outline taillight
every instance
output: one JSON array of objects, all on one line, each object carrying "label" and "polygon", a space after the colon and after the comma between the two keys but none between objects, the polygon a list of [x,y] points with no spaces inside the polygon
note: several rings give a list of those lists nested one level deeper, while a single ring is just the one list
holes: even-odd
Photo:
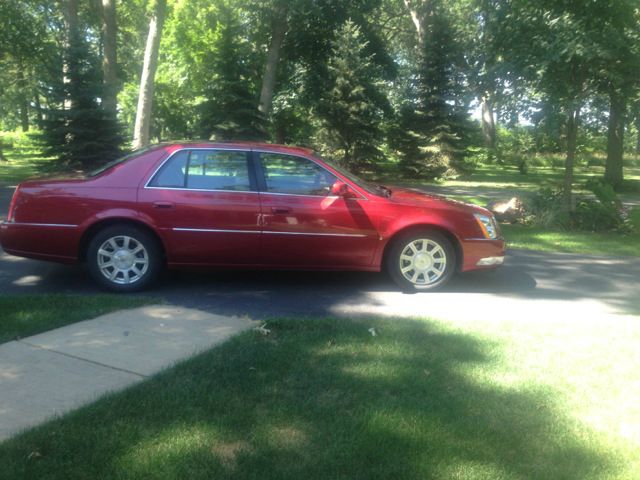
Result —
[{"label": "taillight", "polygon": [[13,222],[14,220],[16,201],[17,203],[17,198],[19,194],[20,186],[18,186],[15,191],[12,197],[9,207],[7,222]]}]

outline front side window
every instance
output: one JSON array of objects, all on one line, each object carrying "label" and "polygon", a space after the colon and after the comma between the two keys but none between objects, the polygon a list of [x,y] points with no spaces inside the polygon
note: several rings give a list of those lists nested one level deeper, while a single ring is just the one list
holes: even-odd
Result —
[{"label": "front side window", "polygon": [[246,191],[251,190],[250,182],[248,173],[247,156],[246,152],[238,151],[212,150],[185,150],[174,155],[160,170],[150,182],[150,186],[164,188],[183,188],[201,190]]},{"label": "front side window", "polygon": [[290,155],[271,153],[260,153],[260,160],[265,178],[267,192],[303,195],[326,196],[330,193],[332,185],[336,182],[337,177],[317,164],[307,159]]}]

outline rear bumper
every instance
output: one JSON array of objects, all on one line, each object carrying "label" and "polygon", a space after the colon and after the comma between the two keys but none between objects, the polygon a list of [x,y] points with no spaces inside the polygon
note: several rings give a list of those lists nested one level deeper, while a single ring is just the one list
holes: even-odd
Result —
[{"label": "rear bumper", "polygon": [[46,224],[36,223],[18,223],[6,222],[0,222],[0,245],[9,254],[18,256],[65,263],[76,263],[79,237],[78,227],[74,225]]},{"label": "rear bumper", "polygon": [[496,268],[501,265],[505,254],[505,242],[501,239],[492,240],[478,239],[461,240],[461,245],[463,252],[463,263],[461,267],[461,271],[466,271],[482,269],[491,269]]}]

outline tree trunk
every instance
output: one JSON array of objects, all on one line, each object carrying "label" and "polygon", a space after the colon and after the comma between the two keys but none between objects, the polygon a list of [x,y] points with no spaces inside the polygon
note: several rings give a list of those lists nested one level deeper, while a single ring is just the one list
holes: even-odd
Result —
[{"label": "tree trunk", "polygon": [[493,108],[493,104],[488,93],[481,98],[481,117],[483,136],[486,147],[492,150],[496,149],[496,132],[495,117]]},{"label": "tree trunk", "polygon": [[567,149],[565,165],[564,188],[563,187],[564,197],[564,206],[567,211],[573,211],[573,198],[572,194],[573,176],[578,127],[580,109],[579,107],[569,111],[567,122]]},{"label": "tree trunk", "polygon": [[637,134],[636,147],[636,155],[640,157],[640,112],[637,113],[635,120],[635,125]]},{"label": "tree trunk", "polygon": [[[415,7],[410,0],[404,0],[404,4],[409,11],[412,21],[416,29],[418,37],[418,41],[420,52],[425,45],[425,38],[424,19],[424,15],[420,12],[419,8]],[[421,5],[424,0],[420,0]]]},{"label": "tree trunk", "polygon": [[[67,86],[71,81],[69,77],[69,72],[68,57],[73,42],[77,41],[78,35],[78,0],[61,0],[61,5],[65,27],[64,47],[65,53],[63,65],[63,83]],[[67,110],[71,108],[71,102],[68,97],[68,92],[65,92],[64,109]]]},{"label": "tree trunk", "polygon": [[271,110],[274,90],[281,47],[287,30],[287,9],[285,5],[277,11],[273,24],[272,35],[267,57],[261,90],[259,106],[258,108],[261,113],[265,115],[269,115]]},{"label": "tree trunk", "polygon": [[103,96],[103,105],[105,109],[115,114],[117,109],[117,93],[118,89],[117,70],[117,48],[116,39],[117,35],[116,8],[115,0],[102,0],[102,23],[103,55],[102,62],[104,89]]},{"label": "tree trunk", "polygon": [[23,132],[29,132],[29,115],[28,108],[29,108],[27,95],[26,90],[27,87],[22,64],[18,62],[16,75],[17,77],[17,83],[19,99],[19,104],[20,118],[21,128]]},{"label": "tree trunk", "polygon": [[625,115],[626,105],[624,96],[612,91],[610,95],[610,109],[608,125],[607,157],[605,168],[605,181],[610,184],[616,189],[621,187],[623,180],[623,148],[625,121]]},{"label": "tree trunk", "polygon": [[150,20],[149,29],[145,51],[143,68],[141,78],[134,131],[133,144],[133,148],[136,149],[148,144],[150,137],[151,115],[153,97],[154,81],[158,58],[160,42],[166,7],[166,0],[157,0],[154,12]]},{"label": "tree trunk", "polygon": [[37,123],[39,127],[42,123],[43,121],[42,104],[41,106],[40,96],[38,92],[37,91],[34,97],[34,101],[36,113]]}]

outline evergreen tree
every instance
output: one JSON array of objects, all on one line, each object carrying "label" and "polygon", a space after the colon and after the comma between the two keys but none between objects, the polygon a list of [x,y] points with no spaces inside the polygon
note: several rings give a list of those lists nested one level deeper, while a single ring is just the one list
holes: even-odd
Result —
[{"label": "evergreen tree", "polygon": [[320,101],[317,110],[324,126],[323,141],[343,165],[359,169],[375,161],[380,155],[379,147],[382,139],[380,124],[383,118],[386,97],[380,92],[379,82],[380,72],[373,62],[373,55],[366,55],[365,51],[368,42],[364,40],[359,27],[349,20],[343,25],[332,44],[332,54],[328,62],[329,77],[331,82],[331,87]]},{"label": "evergreen tree", "polygon": [[236,11],[224,4],[219,7],[219,16],[217,20],[217,37],[210,59],[212,70],[212,75],[205,88],[204,95],[207,99],[201,106],[201,133],[207,138],[211,137],[221,140],[231,140],[236,139],[251,140],[262,139],[266,137],[263,117],[257,108],[258,102],[252,83],[255,76],[251,69],[250,50],[243,35],[243,27],[239,21]]},{"label": "evergreen tree", "polygon": [[401,159],[404,169],[416,175],[434,177],[451,174],[463,167],[465,146],[462,140],[466,135],[465,113],[456,104],[456,99],[459,95],[455,66],[457,53],[451,27],[441,2],[435,1],[428,3],[428,10],[423,17],[423,41],[418,46],[418,57],[413,96],[415,101],[403,104],[393,135],[392,142],[394,147],[402,153]]},{"label": "evergreen tree", "polygon": [[[73,36],[64,54],[66,60],[68,83],[60,82],[55,86],[55,98],[59,107],[49,109],[42,125],[43,129],[42,139],[48,154],[71,166],[91,169],[117,158],[122,152],[123,136],[114,112],[105,110],[100,104],[103,86],[99,61],[90,52],[83,40],[77,36]],[[70,108],[64,108],[65,99],[68,103]]]}]

